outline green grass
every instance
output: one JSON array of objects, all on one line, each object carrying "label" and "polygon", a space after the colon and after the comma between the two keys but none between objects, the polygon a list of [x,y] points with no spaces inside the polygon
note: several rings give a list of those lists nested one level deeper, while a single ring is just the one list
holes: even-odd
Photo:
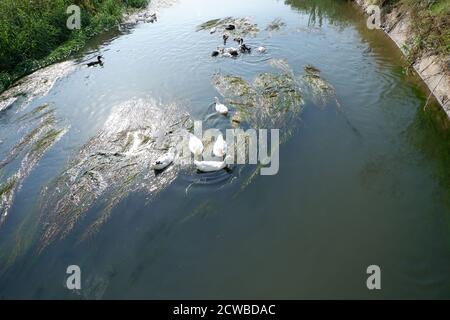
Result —
[{"label": "green grass", "polygon": [[375,3],[388,8],[393,7],[399,8],[401,12],[409,12],[411,16],[411,26],[413,33],[408,45],[408,57],[412,62],[419,57],[425,52],[441,56],[443,59],[447,59],[450,54],[450,0],[374,0]]},{"label": "green grass", "polygon": [[[40,68],[66,58],[83,47],[88,39],[101,32],[118,24],[122,18],[124,11],[128,8],[140,8],[146,6],[149,0],[20,0],[0,0],[0,93],[18,79]],[[72,31],[65,26],[69,16],[66,12],[67,8],[73,4],[78,5],[81,9],[81,29]]]},{"label": "green grass", "polygon": [[441,1],[436,1],[430,6],[431,14],[436,15],[434,16],[445,15],[450,15],[450,0],[443,0]]}]

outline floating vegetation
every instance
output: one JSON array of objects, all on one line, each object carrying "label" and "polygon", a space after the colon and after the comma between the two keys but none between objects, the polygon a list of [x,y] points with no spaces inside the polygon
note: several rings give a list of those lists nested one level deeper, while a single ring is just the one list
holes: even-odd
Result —
[{"label": "floating vegetation", "polygon": [[[243,97],[247,98],[247,99],[255,94],[254,89],[243,79],[241,77],[229,75],[215,74],[212,79],[212,84],[221,95],[228,98]],[[253,105],[253,103],[250,104]]]},{"label": "floating vegetation", "polygon": [[286,28],[286,24],[285,22],[280,19],[282,18],[276,18],[266,27],[266,31],[272,32],[276,32],[282,30],[285,26]]},{"label": "floating vegetation", "polygon": [[17,181],[14,179],[9,179],[7,182],[1,185],[0,186],[0,196],[2,197],[10,193],[11,191],[15,186]]},{"label": "floating vegetation", "polygon": [[[62,238],[69,234],[79,220],[86,216],[90,209],[95,205],[96,209],[89,218],[90,223],[84,234],[83,238],[94,234],[108,218],[115,206],[131,192],[140,190],[152,195],[161,190],[175,179],[180,169],[178,165],[171,166],[160,176],[150,169],[152,163],[166,152],[169,148],[180,145],[192,127],[192,121],[189,115],[180,111],[177,105],[162,106],[151,100],[134,100],[117,107],[105,123],[102,129],[82,147],[77,155],[59,177],[48,186],[42,196],[41,218],[45,227],[42,236],[41,250],[57,238]],[[98,205],[104,208],[98,210]]]},{"label": "floating vegetation", "polygon": [[37,120],[35,119],[41,118],[49,114],[48,112],[53,112],[53,110],[47,111],[49,108],[50,107],[49,104],[44,104],[35,108],[31,111],[21,116],[18,120],[18,122],[28,121],[33,120]]},{"label": "floating vegetation", "polygon": [[17,99],[17,97],[6,96],[4,97],[0,97],[0,112],[5,110],[12,106],[13,104]]},{"label": "floating vegetation", "polygon": [[52,145],[61,135],[65,130],[66,129],[52,129],[48,131],[32,146],[32,152],[35,153],[39,153],[41,152]]},{"label": "floating vegetation", "polygon": [[[271,129],[280,129],[280,144],[289,140],[296,131],[296,121],[304,107],[303,88],[309,89],[309,94],[315,99],[327,99],[334,98],[338,105],[334,88],[320,77],[320,70],[312,66],[305,66],[306,75],[302,78],[295,75],[286,59],[270,59],[267,63],[278,71],[257,74],[251,83],[242,78],[234,75],[215,74],[211,80],[216,89],[228,102],[236,110],[231,117],[231,126],[235,128],[249,127],[256,129],[260,128]],[[256,177],[260,169],[260,164],[251,173],[241,187],[245,189]]]},{"label": "floating vegetation", "polygon": [[58,80],[66,76],[75,69],[75,64],[70,61],[65,61],[67,62],[58,63],[39,70],[24,78],[18,81],[16,85],[7,90],[0,95],[0,111],[8,109],[13,104],[20,101],[20,106],[26,105],[35,98],[46,95],[53,87]]},{"label": "floating vegetation", "polygon": [[[262,73],[257,75],[251,83],[239,77],[231,75],[215,74],[212,79],[212,82],[218,92],[223,95],[230,105],[234,107],[235,111],[230,121],[233,128],[239,128],[249,126],[254,129],[264,128],[265,129],[282,129],[280,139],[280,143],[287,141],[297,127],[295,121],[303,109],[304,103],[298,79],[294,76],[293,72],[286,60],[274,60],[269,63],[279,71],[275,73]],[[254,179],[260,171],[262,165],[258,165],[244,182],[241,189],[247,187]],[[248,144],[248,140],[246,139],[240,143]]]},{"label": "floating vegetation", "polygon": [[209,30],[213,28],[218,27],[221,22],[226,19],[230,19],[232,18],[227,18],[223,19],[217,18],[219,19],[213,19],[205,22],[198,26],[197,27],[197,31],[205,30]]},{"label": "floating vegetation", "polygon": [[13,201],[14,192],[17,186],[18,180],[16,176],[12,176],[4,183],[0,185],[0,226],[6,217],[11,206],[13,202],[12,199]]},{"label": "floating vegetation", "polygon": [[278,75],[270,73],[262,73],[255,78],[254,85],[257,90],[260,94],[261,101],[269,108],[288,111],[298,102],[301,104],[303,103],[302,98],[295,79],[286,75],[287,74]]},{"label": "floating vegetation", "polygon": [[269,65],[287,74],[293,75],[293,71],[290,66],[287,60],[285,59],[275,59],[273,58],[269,60]]},{"label": "floating vegetation", "polygon": [[231,119],[233,127],[238,126],[241,122],[246,122],[254,128],[280,128],[289,126],[289,118],[294,119],[300,112],[304,104],[301,90],[299,84],[287,62],[283,60],[271,61],[271,64],[281,70],[281,73],[262,73],[256,76],[251,84],[245,80],[237,76],[217,74],[213,76],[212,82],[218,92],[228,100],[230,104],[236,108],[236,112]]},{"label": "floating vegetation", "polygon": [[178,2],[178,0],[151,0],[145,8],[139,8],[139,10],[129,10],[125,15],[121,24],[122,26],[126,26],[131,27],[141,22],[148,23],[152,23],[157,22],[153,15],[159,16],[159,14],[163,9],[168,8],[172,6]]},{"label": "floating vegetation", "polygon": [[21,119],[28,119],[32,124],[37,121],[37,124],[14,145],[7,153],[4,159],[0,160],[0,170],[9,165],[20,155],[22,155],[22,159],[18,168],[15,168],[15,172],[1,184],[0,191],[0,225],[4,222],[13,203],[15,194],[23,181],[31,172],[43,156],[54,144],[58,139],[64,135],[67,129],[59,127],[53,113],[53,109],[49,109],[49,105],[44,105],[36,108],[32,111],[24,115]]},{"label": "floating vegetation", "polygon": [[326,81],[320,75],[321,71],[315,67],[311,65],[304,66],[304,70],[306,73],[302,78],[305,84],[309,87],[312,97],[313,101],[317,104],[324,106],[331,100],[334,100],[338,107],[341,107],[336,95],[334,87]]},{"label": "floating vegetation", "polygon": [[[227,17],[222,19],[216,19],[210,20],[198,26],[196,30],[200,31],[204,30],[209,31],[212,33],[218,33],[222,34],[225,32],[233,36],[243,36],[256,35],[259,31],[257,24],[252,23],[248,17],[239,18]],[[227,30],[227,27],[231,25],[236,28],[232,30]]]},{"label": "floating vegetation", "polygon": [[[35,113],[36,118],[33,120],[36,120],[42,117],[42,121],[39,122],[39,124],[21,138],[7,153],[6,157],[0,161],[0,170],[7,165],[17,157],[25,148],[30,146],[34,142],[36,141],[41,134],[50,128],[55,124],[56,120],[53,114],[53,110],[46,112],[39,116],[38,113]],[[29,113],[24,115],[25,119],[32,113]]]}]

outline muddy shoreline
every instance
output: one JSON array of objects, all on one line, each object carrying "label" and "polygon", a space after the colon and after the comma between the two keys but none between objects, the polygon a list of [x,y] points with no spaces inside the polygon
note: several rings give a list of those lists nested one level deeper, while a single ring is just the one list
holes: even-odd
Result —
[{"label": "muddy shoreline", "polygon": [[[421,57],[416,60],[412,65],[414,69],[427,86],[430,91],[439,103],[446,114],[450,121],[450,76],[444,72],[445,69],[444,62],[439,59],[439,57],[428,52],[424,52]],[[409,14],[400,14],[399,10],[396,8],[389,13],[384,13],[382,8],[381,22],[383,31],[390,37],[405,55],[408,48],[407,40],[412,36],[410,18]],[[371,0],[353,0],[366,13],[367,8],[371,5]]]}]

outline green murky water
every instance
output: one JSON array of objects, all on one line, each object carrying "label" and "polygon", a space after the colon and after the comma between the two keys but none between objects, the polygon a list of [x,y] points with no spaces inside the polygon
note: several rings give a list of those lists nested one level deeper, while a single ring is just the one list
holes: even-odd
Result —
[{"label": "green murky water", "polygon": [[[285,1],[263,0],[237,1],[182,0],[154,2],[150,10],[159,12],[158,22],[125,25],[92,41],[75,59],[38,71],[0,97],[0,298],[54,298],[73,299],[136,298],[450,298],[450,139],[448,123],[434,104],[423,112],[427,93],[415,76],[405,73],[405,63],[395,45],[380,31],[366,29],[364,16],[348,1]],[[260,165],[235,165],[229,171],[199,174],[192,165],[176,165],[157,175],[148,168],[154,160],[185,138],[199,119],[205,128],[280,129],[280,170],[276,176],[260,176]],[[210,56],[212,51],[223,46],[223,32],[230,34],[227,45],[237,47],[234,38],[243,37],[253,51],[235,58]],[[82,268],[82,290],[74,292],[65,288],[67,266],[76,264]],[[382,290],[374,292],[366,289],[367,267],[374,264],[382,268]],[[212,104],[216,95],[231,108],[227,117],[216,114]],[[90,68],[83,66],[100,52],[105,58],[104,67]],[[236,25],[236,30],[224,30],[230,24]],[[266,52],[255,50],[264,45]]]}]

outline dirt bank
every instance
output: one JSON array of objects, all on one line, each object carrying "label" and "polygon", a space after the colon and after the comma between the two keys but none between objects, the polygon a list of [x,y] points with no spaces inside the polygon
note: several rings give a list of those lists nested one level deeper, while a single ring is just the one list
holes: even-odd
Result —
[{"label": "dirt bank", "polygon": [[[450,78],[449,74],[445,72],[445,61],[438,56],[424,51],[414,62],[412,66],[427,85],[429,89],[433,94],[441,105],[450,120]],[[411,28],[411,18],[408,12],[402,12],[397,8],[393,7],[392,11],[388,12],[382,8],[381,15],[382,28],[385,32],[397,45],[405,55],[408,50],[408,41],[413,35]],[[372,0],[354,0],[366,13],[369,6],[375,2]]]}]

